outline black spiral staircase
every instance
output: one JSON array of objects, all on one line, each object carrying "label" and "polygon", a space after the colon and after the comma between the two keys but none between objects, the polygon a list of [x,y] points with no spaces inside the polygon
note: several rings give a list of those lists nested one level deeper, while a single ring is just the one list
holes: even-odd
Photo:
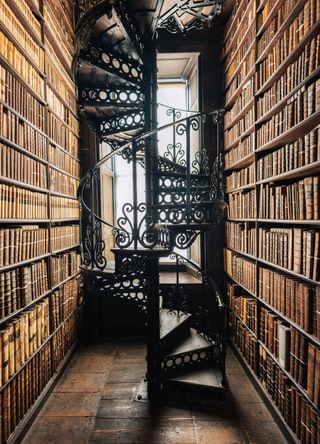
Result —
[{"label": "black spiral staircase", "polygon": [[[134,22],[134,15],[125,2],[82,0],[78,2],[77,49],[74,66],[78,87],[79,105],[91,128],[101,140],[108,143],[111,151],[96,164],[84,177],[79,188],[79,197],[82,213],[82,270],[87,297],[96,300],[100,298],[118,298],[138,306],[146,318],[147,372],[137,397],[138,401],[148,396],[150,401],[185,390],[186,395],[192,398],[212,394],[217,398],[224,395],[227,385],[225,374],[225,357],[226,349],[224,323],[225,309],[218,287],[203,269],[179,253],[189,248],[199,237],[204,263],[205,233],[222,220],[225,206],[222,179],[222,162],[219,150],[221,111],[206,113],[184,113],[168,107],[167,114],[172,116],[172,123],[157,129],[156,80],[156,60],[153,40],[148,33],[142,34]],[[132,167],[133,200],[122,207],[123,214],[114,225],[102,220],[100,210],[100,168],[113,157],[119,155],[126,159]],[[160,270],[159,260],[163,257],[170,258],[174,266],[175,283],[161,284],[159,280]],[[108,262],[105,257],[104,226],[113,231],[114,239],[114,261]],[[209,159],[203,137],[205,126],[216,135],[215,159]],[[158,154],[158,135],[169,128],[172,133],[172,140],[162,155]],[[189,286],[181,282],[181,269],[188,269],[197,279],[197,285]],[[142,200],[137,186],[138,166],[145,170],[145,192]],[[194,139],[201,148],[194,153],[193,146]]]}]

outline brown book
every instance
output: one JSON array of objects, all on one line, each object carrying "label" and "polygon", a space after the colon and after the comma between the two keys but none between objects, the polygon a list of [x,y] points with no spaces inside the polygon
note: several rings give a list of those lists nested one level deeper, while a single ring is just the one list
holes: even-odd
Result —
[{"label": "brown book", "polygon": [[315,370],[316,352],[316,348],[310,343],[309,342],[308,349],[308,363],[307,384],[307,390],[308,396],[311,401],[313,401],[314,397],[315,376]]}]

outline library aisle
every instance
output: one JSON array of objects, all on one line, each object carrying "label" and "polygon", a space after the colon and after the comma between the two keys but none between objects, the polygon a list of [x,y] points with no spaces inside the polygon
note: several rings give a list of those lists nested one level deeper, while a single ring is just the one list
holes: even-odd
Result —
[{"label": "library aisle", "polygon": [[211,407],[209,413],[199,405],[197,409],[179,409],[171,407],[155,407],[151,410],[149,404],[137,402],[133,400],[145,369],[144,355],[144,343],[136,339],[130,342],[116,338],[103,343],[86,343],[79,348],[57,385],[38,415],[24,439],[22,444],[87,443],[143,443],[154,444],[158,443],[175,444],[270,444],[283,444],[287,442],[257,391],[252,384],[232,351],[228,349],[227,362],[228,379],[230,386],[230,397],[227,403]]}]

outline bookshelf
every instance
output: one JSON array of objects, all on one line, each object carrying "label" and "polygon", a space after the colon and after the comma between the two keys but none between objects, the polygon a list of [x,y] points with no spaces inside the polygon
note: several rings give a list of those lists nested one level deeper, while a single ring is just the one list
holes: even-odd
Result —
[{"label": "bookshelf", "polygon": [[0,424],[1,442],[15,442],[61,372],[80,337],[83,312],[83,300],[79,279],[79,208],[76,194],[80,177],[79,146],[79,126],[74,81],[71,75],[71,65],[73,50],[73,5],[72,1],[30,0],[4,0],[0,6],[0,232],[0,402],[2,409]]},{"label": "bookshelf", "polygon": [[240,0],[236,5],[226,27],[221,56],[225,74],[225,98],[224,143],[226,188],[228,203],[227,219],[225,229],[225,263],[227,295],[229,308],[229,323],[233,345],[285,426],[290,437],[297,442],[316,442],[320,435],[320,232],[319,213],[320,209],[319,184],[320,160],[320,4],[311,0]]}]

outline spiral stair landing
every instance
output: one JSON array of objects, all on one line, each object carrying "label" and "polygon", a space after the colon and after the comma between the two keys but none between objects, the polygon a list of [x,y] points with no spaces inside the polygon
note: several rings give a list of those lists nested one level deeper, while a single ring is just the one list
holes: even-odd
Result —
[{"label": "spiral stair landing", "polygon": [[[221,400],[226,393],[225,360],[224,305],[218,288],[203,269],[174,251],[175,247],[187,250],[199,236],[203,242],[205,234],[221,216],[224,207],[223,200],[218,197],[218,180],[222,179],[219,170],[214,177],[204,148],[191,159],[192,146],[186,148],[187,162],[182,162],[176,157],[158,155],[156,131],[154,127],[155,103],[150,103],[156,83],[156,72],[152,67],[146,46],[150,47],[150,32],[146,33],[135,22],[131,3],[109,1],[97,2],[83,1],[80,6],[76,31],[77,52],[74,62],[74,70],[77,80],[79,106],[89,125],[101,141],[107,142],[114,151],[88,172],[80,185],[79,196],[84,216],[82,224],[82,266],[85,289],[89,299],[117,298],[136,305],[143,313],[146,321],[147,367],[146,377],[139,389],[136,399],[152,401],[172,397],[183,392],[184,399],[209,398]],[[119,153],[133,164],[133,186],[136,187],[136,163],[142,165],[149,180],[146,203],[139,203],[134,190],[133,202],[124,207],[124,215],[113,228],[115,238],[114,267],[110,267],[103,255],[102,222],[93,205],[95,190],[93,183],[99,181],[99,168],[106,160]],[[175,280],[173,284],[160,284],[159,279],[159,258],[171,256],[175,263]],[[180,282],[180,266],[191,268],[198,277],[197,285],[189,286]],[[204,115],[183,119],[186,134],[206,120]],[[207,116],[217,124],[220,113],[213,113]],[[220,159],[212,168],[217,169]],[[127,223],[132,230],[125,228]]]}]

